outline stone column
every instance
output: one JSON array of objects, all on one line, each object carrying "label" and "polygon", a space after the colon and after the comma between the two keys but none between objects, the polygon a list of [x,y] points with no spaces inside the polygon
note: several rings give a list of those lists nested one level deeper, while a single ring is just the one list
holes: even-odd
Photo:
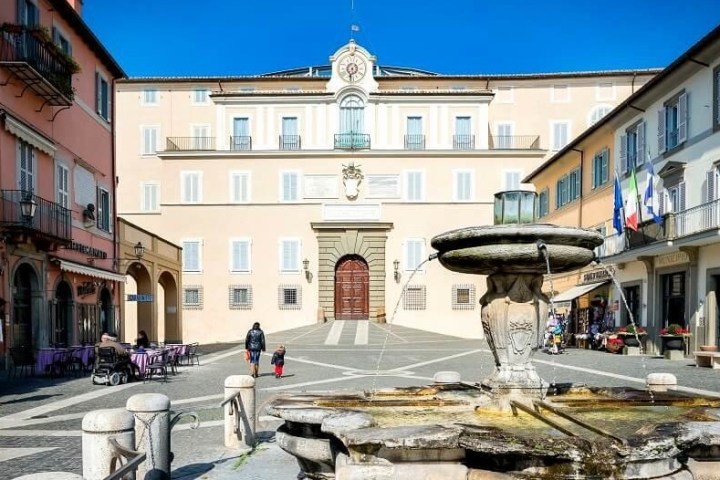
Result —
[{"label": "stone column", "polygon": [[706,343],[704,328],[700,328],[698,324],[698,320],[696,316],[698,311],[698,289],[699,285],[698,264],[699,247],[683,246],[678,249],[686,253],[689,260],[687,277],[688,281],[686,285],[686,307],[687,311],[686,315],[688,323],[687,326],[689,330],[693,334],[689,339],[685,338],[686,342],[690,343],[690,352],[699,350],[699,346]]},{"label": "stone column", "polygon": [[[233,375],[226,378],[224,385],[224,398],[226,399],[239,392],[238,400],[240,407],[239,419],[235,416],[237,413],[232,410],[232,402],[228,402],[224,407],[224,443],[226,447],[235,448],[239,449],[245,447],[254,447],[256,427],[255,379],[249,375]],[[238,431],[234,431],[238,424]]]},{"label": "stone column", "polygon": [[170,398],[161,394],[149,393],[135,395],[129,398],[126,405],[127,410],[134,415],[135,422],[135,436],[138,446],[136,450],[145,452],[147,456],[145,461],[139,465],[136,477],[143,480],[169,480],[171,471],[170,434]]},{"label": "stone column", "polygon": [[135,450],[135,435],[133,414],[124,409],[102,409],[89,412],[83,417],[82,426],[82,457],[83,477],[87,480],[101,480],[111,474],[111,461],[114,455],[113,449],[109,442],[110,438],[115,438],[120,445],[130,450]]},{"label": "stone column", "polygon": [[[661,348],[659,333],[662,327],[660,319],[655,317],[655,306],[657,302],[656,293],[655,278],[654,257],[650,256],[640,256],[636,259],[641,262],[645,268],[647,275],[647,292],[646,296],[642,297],[641,306],[645,304],[646,325],[649,337],[645,343],[645,354],[654,354],[660,352]],[[637,324],[641,325],[640,319],[635,319]],[[621,308],[625,308],[623,304]]]}]

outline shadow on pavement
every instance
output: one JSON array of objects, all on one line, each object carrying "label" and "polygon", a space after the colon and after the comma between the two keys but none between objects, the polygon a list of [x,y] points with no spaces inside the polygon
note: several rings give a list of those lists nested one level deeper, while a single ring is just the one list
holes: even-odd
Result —
[{"label": "shadow on pavement", "polygon": [[[215,467],[215,463],[196,463],[183,466],[171,472],[171,478],[178,480],[190,480],[195,479],[203,475]],[[223,462],[229,460],[224,458]]]}]

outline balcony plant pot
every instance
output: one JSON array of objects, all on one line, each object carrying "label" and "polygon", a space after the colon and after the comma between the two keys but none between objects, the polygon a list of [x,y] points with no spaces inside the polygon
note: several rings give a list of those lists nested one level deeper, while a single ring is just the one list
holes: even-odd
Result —
[{"label": "balcony plant pot", "polygon": [[668,350],[684,350],[684,337],[681,335],[661,335],[661,339],[662,343],[663,351]]},{"label": "balcony plant pot", "polygon": [[718,346],[714,345],[703,345],[699,347],[701,351],[708,352],[717,352],[718,350]]},{"label": "balcony plant pot", "polygon": [[623,340],[624,345],[628,347],[639,347],[641,343],[641,337],[645,335],[645,333],[638,333],[637,335],[634,333],[626,333],[622,332],[617,334],[619,338]]}]

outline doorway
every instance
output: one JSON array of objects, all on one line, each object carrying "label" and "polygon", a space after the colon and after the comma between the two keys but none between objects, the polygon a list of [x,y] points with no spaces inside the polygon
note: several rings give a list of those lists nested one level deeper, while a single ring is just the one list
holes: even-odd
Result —
[{"label": "doorway", "polygon": [[13,342],[14,346],[23,346],[30,347],[35,346],[37,331],[33,321],[37,316],[37,312],[34,312],[33,291],[38,289],[38,281],[37,276],[33,268],[27,264],[21,264],[14,275],[13,286]]},{"label": "doorway", "polygon": [[357,255],[350,255],[339,260],[336,266],[335,283],[335,320],[365,320],[369,318],[369,270],[367,262],[361,257]]},{"label": "doorway", "polygon": [[72,313],[73,303],[71,286],[65,281],[61,281],[56,288],[55,298],[53,304],[54,310],[52,316],[52,323],[53,321],[51,344],[55,345],[68,346],[74,342],[72,336],[73,330]]},{"label": "doorway", "polygon": [[662,298],[662,313],[663,325],[660,327],[666,327],[670,324],[677,324],[687,329],[685,314],[686,292],[685,271],[661,276]]}]

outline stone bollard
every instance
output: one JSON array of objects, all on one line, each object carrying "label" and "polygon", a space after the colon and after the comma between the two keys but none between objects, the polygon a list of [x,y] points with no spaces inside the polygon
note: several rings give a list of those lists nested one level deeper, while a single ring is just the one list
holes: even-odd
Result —
[{"label": "stone bollard", "polygon": [[138,446],[135,450],[146,452],[146,460],[140,464],[137,473],[137,478],[144,480],[169,480],[171,471],[170,432],[170,399],[162,394],[149,393],[134,395],[127,400],[126,409],[133,414],[135,419],[135,436]]},{"label": "stone bollard", "polygon": [[[100,409],[88,413],[83,417],[82,426],[82,457],[83,477],[87,480],[101,480],[111,474],[111,462],[115,452],[109,442],[110,438],[115,438],[120,445],[131,450],[135,450],[135,440],[134,419],[133,414],[124,409]],[[118,461],[116,468],[121,465]]]},{"label": "stone bollard", "polygon": [[238,432],[235,432],[237,419],[232,411],[232,406],[231,401],[224,406],[224,443],[226,447],[233,448],[241,448],[246,447],[253,448],[255,440],[256,425],[255,380],[251,375],[233,375],[226,378],[224,385],[224,398],[226,399],[239,392],[240,415]]},{"label": "stone bollard", "polygon": [[664,392],[668,390],[675,390],[677,386],[677,380],[675,375],[667,373],[651,373],[646,376],[646,384],[649,390],[653,392]]},{"label": "stone bollard", "polygon": [[460,383],[461,379],[461,376],[459,372],[451,371],[440,371],[435,373],[433,377],[433,381],[435,384],[456,383]]}]

